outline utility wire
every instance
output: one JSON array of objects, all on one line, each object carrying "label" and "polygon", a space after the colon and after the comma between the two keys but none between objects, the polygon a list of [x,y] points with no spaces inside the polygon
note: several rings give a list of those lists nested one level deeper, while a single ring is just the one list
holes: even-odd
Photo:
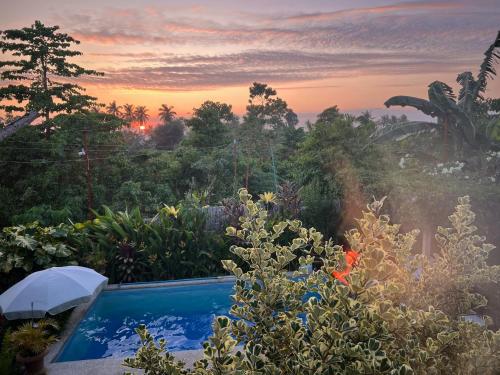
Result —
[{"label": "utility wire", "polygon": [[[34,164],[39,163],[41,164],[74,162],[85,161],[85,159],[64,159],[58,160],[36,159],[23,161],[15,160],[0,160],[0,163],[25,164]],[[117,153],[113,156],[100,158],[93,158],[89,159],[90,161],[99,160],[108,160],[113,158],[121,153],[125,155],[129,155],[130,157],[145,156],[152,156],[150,152],[146,153],[130,154],[131,153],[126,154],[127,150],[98,150],[96,151],[115,152]],[[211,148],[211,149],[215,148],[224,149],[233,144],[227,144],[229,145],[211,146],[205,148]],[[177,150],[162,150],[162,154],[163,153],[175,152]],[[155,149],[150,149],[150,151],[155,151]],[[92,151],[89,148],[88,151]],[[70,151],[76,151],[75,149]]]},{"label": "utility wire", "polygon": [[[42,164],[57,163],[65,163],[80,162],[84,162],[87,160],[83,158],[80,159],[75,159],[57,160],[35,159],[30,160],[28,161],[6,160],[0,160],[0,163],[27,164],[34,164],[38,163]],[[106,160],[114,158],[115,157],[105,157],[101,158],[90,158],[89,161]],[[146,156],[149,154],[134,154],[130,156],[133,157],[142,156]]]},{"label": "utility wire", "polygon": [[[68,151],[79,151],[77,150],[83,147],[82,145],[76,146],[76,145],[71,148],[61,148],[63,149],[57,148],[50,149],[46,148],[28,147],[24,147],[4,146],[0,147],[0,152],[2,149],[23,150],[34,150],[50,152],[51,151],[61,151],[59,150]],[[99,149],[99,148],[88,149],[88,151],[103,152],[122,151],[126,151],[127,149],[126,148],[122,148],[118,149],[116,146],[114,150],[110,148],[108,149],[103,148]]]},{"label": "utility wire", "polygon": [[[6,147],[3,145],[7,145],[12,144],[12,142],[18,143],[22,145],[29,145],[54,146],[60,145],[69,146],[80,146],[84,143],[66,143],[62,142],[32,141],[24,141],[8,140],[1,143],[0,144],[0,148]],[[115,144],[109,143],[97,143],[93,146],[114,147],[116,147],[116,142]]]},{"label": "utility wire", "polygon": [[[45,146],[56,146],[60,144],[55,142],[49,143],[50,142],[43,143],[43,141],[13,141],[22,144],[31,144]],[[218,148],[223,149],[227,147],[233,145],[230,143],[225,145],[205,146],[197,146],[196,149],[213,149]],[[102,144],[96,143],[92,146],[97,147],[103,147],[116,148],[118,144]],[[71,146],[82,147],[82,143],[63,143],[62,146]],[[157,146],[150,146],[150,149],[162,149],[169,150],[165,147]],[[8,141],[0,143],[0,149],[5,147],[9,147],[13,148],[14,146],[7,145],[5,146],[1,144],[6,143]],[[41,146],[40,149],[44,149]],[[145,148],[147,147],[142,146]],[[135,145],[130,145],[133,146]]]}]

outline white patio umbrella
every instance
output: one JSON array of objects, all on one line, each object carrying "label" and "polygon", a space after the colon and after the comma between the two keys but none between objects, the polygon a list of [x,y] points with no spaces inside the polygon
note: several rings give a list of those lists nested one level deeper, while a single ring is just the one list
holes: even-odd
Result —
[{"label": "white patio umbrella", "polygon": [[8,320],[18,319],[42,318],[47,313],[54,315],[83,303],[87,302],[107,284],[108,279],[91,269],[77,266],[67,266],[65,267],[55,267],[33,273],[4,292],[0,297],[0,311]]}]

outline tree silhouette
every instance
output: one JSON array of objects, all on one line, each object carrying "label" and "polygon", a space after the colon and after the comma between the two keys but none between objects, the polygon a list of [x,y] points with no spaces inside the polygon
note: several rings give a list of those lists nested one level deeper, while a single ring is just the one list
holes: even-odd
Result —
[{"label": "tree silhouette", "polygon": [[139,106],[135,109],[135,113],[134,111],[135,118],[139,123],[141,129],[144,129],[144,124],[146,123],[150,116],[147,114],[148,110],[145,106]]},{"label": "tree silhouette", "polygon": [[130,123],[134,121],[135,119],[135,107],[131,104],[125,104],[123,107],[123,117],[126,121]]},{"label": "tree silhouette", "polygon": [[180,120],[176,119],[167,124],[160,125],[155,127],[152,133],[152,139],[158,149],[164,149],[171,150],[175,148],[180,142],[184,136],[184,123]]},{"label": "tree silhouette", "polygon": [[411,106],[432,117],[437,118],[438,123],[424,122],[410,122],[383,129],[375,133],[372,138],[376,140],[382,140],[390,138],[400,138],[425,131],[437,129],[443,133],[443,153],[446,160],[448,135],[452,135],[456,148],[461,150],[464,142],[475,148],[479,147],[476,127],[472,121],[474,108],[483,100],[483,95],[486,89],[488,78],[492,79],[496,74],[494,64],[500,56],[498,49],[500,45],[500,31],[496,38],[484,54],[485,56],[476,79],[471,72],[465,72],[458,75],[457,80],[461,87],[457,98],[450,86],[440,81],[432,82],[428,87],[428,100],[409,96],[393,96],[385,102],[385,106]]},{"label": "tree silhouette", "polygon": [[83,94],[84,89],[78,85],[72,83],[55,81],[55,77],[75,78],[84,75],[103,75],[97,71],[85,69],[76,64],[68,62],[66,58],[81,55],[79,51],[69,50],[72,44],[79,44],[79,41],[64,33],[58,33],[59,26],[46,27],[41,21],[36,21],[32,26],[19,29],[3,30],[1,34],[0,48],[3,52],[19,58],[0,61],[1,72],[0,77],[3,81],[9,81],[24,82],[19,84],[11,84],[0,88],[0,101],[7,100],[7,104],[0,105],[0,109],[4,109],[8,112],[34,111],[41,112],[47,121],[50,117],[50,114],[56,112],[69,112],[87,109],[95,102],[96,98]]},{"label": "tree silhouette", "polygon": [[335,105],[333,106],[328,108],[322,111],[317,117],[317,121],[323,123],[331,123],[333,122],[341,116],[340,112],[337,106]]},{"label": "tree silhouette", "polygon": [[170,123],[175,117],[177,113],[173,110],[174,106],[169,106],[163,103],[159,109],[159,116],[165,125],[166,124]]},{"label": "tree silhouette", "polygon": [[107,113],[117,117],[120,117],[121,115],[121,106],[117,105],[116,101],[112,101],[106,108],[106,111]]}]

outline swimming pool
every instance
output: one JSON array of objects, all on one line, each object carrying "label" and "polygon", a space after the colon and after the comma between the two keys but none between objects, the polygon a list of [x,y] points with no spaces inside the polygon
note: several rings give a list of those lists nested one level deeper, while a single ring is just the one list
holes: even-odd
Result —
[{"label": "swimming pool", "polygon": [[61,362],[112,357],[120,358],[134,355],[141,343],[134,329],[143,323],[156,339],[164,338],[168,341],[167,348],[172,351],[200,349],[212,332],[211,324],[215,315],[227,315],[232,302],[230,296],[233,292],[234,280],[212,282],[208,281],[197,284],[185,285],[173,282],[165,286],[103,291],[77,326],[73,333],[68,339],[57,357],[55,362]]}]

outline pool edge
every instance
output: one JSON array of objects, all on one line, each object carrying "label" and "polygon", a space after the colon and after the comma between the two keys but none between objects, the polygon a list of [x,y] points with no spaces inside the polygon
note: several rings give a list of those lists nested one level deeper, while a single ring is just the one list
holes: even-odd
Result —
[{"label": "pool edge", "polygon": [[[123,375],[125,371],[130,371],[134,370],[123,365],[124,358],[109,358],[74,361],[45,363],[47,364],[45,366],[49,375],[65,375],[69,374],[74,375]],[[203,357],[203,349],[198,349],[196,350],[190,350],[173,352],[171,353],[176,359],[184,362],[187,368],[192,368],[195,361]]]},{"label": "pool edge", "polygon": [[[234,276],[216,276],[216,277],[173,280],[155,282],[141,283],[117,284],[110,284],[105,287],[98,293],[94,295],[90,301],[79,306],[74,309],[69,318],[65,328],[60,338],[55,344],[51,346],[45,360],[46,366],[50,373],[50,368],[56,367],[60,364],[65,364],[94,361],[110,361],[110,358],[82,360],[78,361],[73,361],[57,362],[58,357],[61,355],[68,341],[73,335],[75,330],[81,321],[94,304],[103,291],[112,291],[157,288],[194,285],[213,284],[223,283],[236,280]],[[188,352],[203,352],[203,349],[172,352],[173,355],[183,357],[183,353],[190,356]],[[124,358],[111,358],[114,360],[118,360],[122,363]]]},{"label": "pool edge", "polygon": [[102,289],[106,291],[117,290],[143,289],[174,286],[199,285],[208,284],[222,283],[230,281],[235,281],[235,276],[216,276],[216,277],[173,280],[153,282],[139,283],[115,284],[111,284]]}]

